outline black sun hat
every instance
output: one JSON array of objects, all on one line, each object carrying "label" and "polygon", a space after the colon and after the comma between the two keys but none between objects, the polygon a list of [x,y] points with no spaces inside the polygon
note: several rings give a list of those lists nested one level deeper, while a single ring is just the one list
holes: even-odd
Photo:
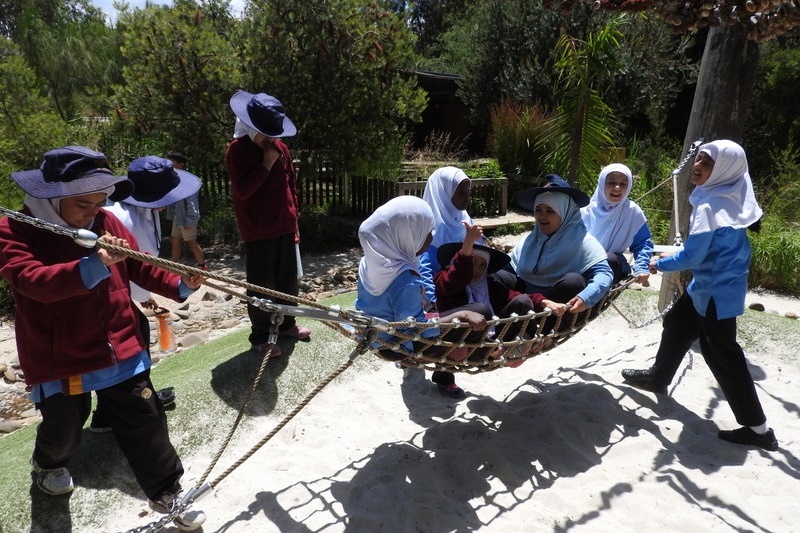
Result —
[{"label": "black sun hat", "polygon": [[578,207],[586,207],[590,202],[590,198],[580,190],[572,186],[560,176],[553,174],[545,175],[545,185],[524,190],[517,194],[515,198],[515,202],[519,207],[528,211],[533,212],[535,207],[535,200],[538,195],[545,192],[557,192],[566,194],[571,197]]},{"label": "black sun hat", "polygon": [[[498,271],[510,263],[511,259],[507,254],[499,250],[486,246],[477,244],[473,244],[473,249],[485,251],[490,254],[490,260],[487,266],[487,273],[493,273]],[[449,265],[453,258],[461,248],[463,244],[462,242],[452,242],[441,245],[438,249],[437,256],[440,265],[444,266]]]},{"label": "black sun hat", "polygon": [[133,193],[121,201],[131,205],[147,208],[158,208],[165,207],[196,193],[201,188],[201,181],[198,177],[187,171],[175,168],[171,160],[154,156],[145,156],[134,160],[129,164],[127,177],[136,185]]},{"label": "black sun hat", "polygon": [[276,97],[263,93],[254,94],[241,90],[233,95],[230,100],[230,106],[235,115],[248,126],[268,137],[275,138],[289,137],[295,135],[297,130],[293,122],[287,117],[282,104]]},{"label": "black sun hat", "polygon": [[39,169],[27,170],[12,173],[11,177],[26,193],[35,198],[48,199],[83,195],[103,190],[113,186],[114,190],[107,198],[112,201],[117,201],[130,195],[134,184],[124,176],[115,176],[109,168],[106,157],[103,153],[81,146],[67,146],[50,150],[44,154],[43,161]]}]

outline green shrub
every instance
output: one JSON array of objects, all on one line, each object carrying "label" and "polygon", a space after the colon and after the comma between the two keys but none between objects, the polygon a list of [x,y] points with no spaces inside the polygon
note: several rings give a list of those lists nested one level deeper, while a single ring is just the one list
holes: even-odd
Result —
[{"label": "green shrub", "polygon": [[204,199],[201,206],[201,215],[198,230],[198,237],[204,244],[212,244],[238,242],[238,231],[231,201],[228,197],[215,196]]},{"label": "green shrub", "polygon": [[750,238],[752,249],[752,256],[750,268],[749,283],[751,287],[758,287],[782,293],[800,294],[800,270],[798,266],[798,257],[800,257],[800,224],[788,224],[782,218],[771,215],[767,215],[763,218],[761,231],[757,234],[751,233]]},{"label": "green shrub", "polygon": [[304,211],[299,218],[299,224],[301,239],[301,246],[304,253],[321,253],[341,250],[360,246],[357,234],[360,220],[347,219],[318,211]]},{"label": "green shrub", "polygon": [[505,99],[500,103],[492,107],[490,112],[491,130],[488,140],[488,148],[497,160],[500,167],[506,175],[513,175],[520,174],[528,176],[538,176],[545,173],[544,164],[545,150],[539,147],[539,140],[542,136],[546,124],[549,118],[540,106],[528,106]]}]

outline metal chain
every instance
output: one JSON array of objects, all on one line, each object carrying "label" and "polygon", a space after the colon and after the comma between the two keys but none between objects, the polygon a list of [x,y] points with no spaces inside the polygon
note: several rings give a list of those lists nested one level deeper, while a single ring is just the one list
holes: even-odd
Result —
[{"label": "metal chain", "polygon": [[628,322],[630,329],[638,329],[646,327],[657,321],[662,319],[672,308],[676,302],[679,295],[678,291],[675,291],[675,295],[670,303],[666,306],[664,310],[652,318],[641,324],[636,324],[632,321],[618,308],[614,302],[610,304],[626,322]]}]

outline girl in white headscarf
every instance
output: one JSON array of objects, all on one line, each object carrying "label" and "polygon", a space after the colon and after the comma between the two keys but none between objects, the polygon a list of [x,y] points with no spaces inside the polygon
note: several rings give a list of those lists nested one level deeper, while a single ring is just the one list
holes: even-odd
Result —
[{"label": "girl in white headscarf", "polygon": [[511,266],[522,281],[517,290],[528,293],[542,293],[550,300],[567,304],[571,313],[578,313],[595,305],[611,286],[613,275],[606,259],[606,252],[596,239],[588,233],[582,221],[577,200],[583,205],[588,204],[588,197],[558,176],[550,175],[550,186],[523,191],[522,196],[530,190],[536,222],[532,233],[511,251]]},{"label": "girl in white headscarf", "polygon": [[693,208],[688,237],[682,250],[671,256],[651,259],[651,274],[660,271],[673,272],[690,269],[694,275],[686,291],[664,317],[662,338],[653,366],[648,369],[624,369],[621,374],[632,385],[659,393],[665,393],[687,351],[693,343],[699,339],[702,354],[729,403],[737,421],[743,427],[717,432],[720,439],[738,444],[752,445],[773,451],[779,448],[773,430],[769,428],[742,350],[736,339],[736,316],[743,314],[751,250],[746,231],[747,227],[757,231],[763,212],[756,201],[744,151],[737,143],[727,140],[719,140],[701,146],[692,168],[691,181],[697,186],[688,199]]},{"label": "girl in white headscarf", "polygon": [[[608,253],[608,261],[614,273],[614,282],[620,281],[632,273],[640,284],[649,278],[649,261],[653,251],[653,243],[645,215],[639,206],[628,198],[632,185],[633,178],[630,170],[625,164],[615,163],[603,168],[599,175],[598,184],[588,206],[581,209],[582,219],[589,233],[595,237]],[[622,254],[629,249],[633,253],[634,263],[632,268]]]},{"label": "girl in white headscarf", "polygon": [[[435,294],[434,277],[442,267],[439,263],[437,255],[439,247],[446,243],[463,241],[466,233],[464,223],[472,225],[472,220],[466,210],[469,202],[470,186],[470,179],[463,170],[450,166],[438,168],[429,176],[423,194],[423,199],[430,207],[433,213],[434,219],[433,239],[430,247],[419,257],[420,273],[425,285],[426,308],[433,308],[435,304]],[[483,242],[482,238],[479,243]]]},{"label": "girl in white headscarf", "polygon": [[[359,237],[364,253],[359,265],[356,308],[369,315],[393,322],[406,320],[410,317],[419,322],[428,321],[423,305],[423,284],[419,274],[417,257],[427,249],[432,239],[431,233],[434,227],[434,218],[430,207],[421,199],[411,196],[403,196],[392,199],[378,208],[359,228]],[[469,342],[480,336],[487,326],[486,319],[491,317],[491,312],[483,306],[476,305],[453,310],[439,317],[439,322],[450,322],[456,319],[469,323],[474,332],[467,338]],[[464,391],[456,385],[453,373],[434,371],[432,378],[442,392],[454,398],[464,397]],[[387,358],[404,359],[418,349],[410,340],[402,344],[403,352],[382,351]],[[439,335],[439,329],[430,328],[423,331],[422,335],[429,338]],[[384,340],[392,341],[396,338],[388,333],[382,333],[378,336]],[[451,334],[460,335],[455,329]],[[467,356],[465,351],[459,358]],[[410,327],[405,333],[412,332]]]}]

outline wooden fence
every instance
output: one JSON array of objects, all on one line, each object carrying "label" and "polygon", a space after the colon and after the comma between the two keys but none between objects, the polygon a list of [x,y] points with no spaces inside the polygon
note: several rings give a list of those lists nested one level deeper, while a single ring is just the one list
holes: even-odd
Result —
[{"label": "wooden fence", "polygon": [[[330,208],[335,212],[355,217],[366,217],[385,202],[396,196],[409,194],[422,197],[426,181],[402,181],[368,178],[364,176],[348,175],[342,171],[321,163],[318,165],[298,170],[298,195],[301,205],[313,207]],[[471,200],[468,212],[474,217],[506,216],[508,203],[508,181],[505,177],[496,179],[471,179]],[[201,178],[203,185],[201,194],[206,198],[218,202],[230,198],[230,187],[227,175],[221,168],[199,168],[190,170]]]}]

